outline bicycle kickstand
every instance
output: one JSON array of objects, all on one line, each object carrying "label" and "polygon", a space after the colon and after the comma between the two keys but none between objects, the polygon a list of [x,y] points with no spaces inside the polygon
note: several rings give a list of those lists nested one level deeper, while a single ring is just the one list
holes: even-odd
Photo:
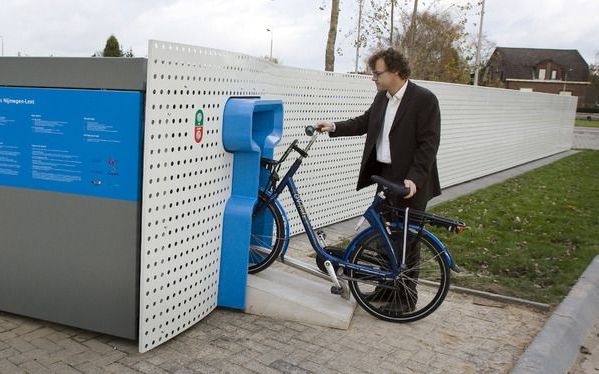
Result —
[{"label": "bicycle kickstand", "polygon": [[349,290],[346,283],[343,281],[340,282],[336,274],[335,273],[334,268],[330,261],[326,260],[324,264],[328,274],[333,284],[331,288],[331,294],[339,295],[346,299],[349,299]]}]

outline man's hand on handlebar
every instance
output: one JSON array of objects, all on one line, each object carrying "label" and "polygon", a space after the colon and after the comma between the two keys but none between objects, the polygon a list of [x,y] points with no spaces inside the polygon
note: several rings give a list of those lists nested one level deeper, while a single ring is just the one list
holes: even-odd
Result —
[{"label": "man's hand on handlebar", "polygon": [[335,124],[331,122],[322,121],[318,121],[316,125],[316,129],[317,131],[322,133],[327,132],[334,132],[335,130]]},{"label": "man's hand on handlebar", "polygon": [[404,196],[404,199],[408,199],[412,197],[416,194],[417,190],[416,184],[411,180],[407,179],[405,179],[404,182],[405,187],[410,191],[408,195]]}]

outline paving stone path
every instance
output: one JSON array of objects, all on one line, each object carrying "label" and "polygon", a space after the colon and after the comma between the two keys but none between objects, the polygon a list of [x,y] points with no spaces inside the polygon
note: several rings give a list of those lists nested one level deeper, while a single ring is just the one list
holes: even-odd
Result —
[{"label": "paving stone path", "polygon": [[139,354],[134,342],[4,313],[0,313],[0,373],[101,373],[105,372],[124,373],[350,373],[504,373],[509,370],[541,327],[547,317],[546,313],[450,292],[446,301],[433,315],[421,321],[410,324],[391,324],[375,319],[358,308],[349,330],[339,330],[282,321],[219,309],[178,337],[147,353]]},{"label": "paving stone path", "polygon": [[583,127],[575,127],[574,131],[573,144],[573,148],[580,149],[586,149],[599,150],[599,128]]}]

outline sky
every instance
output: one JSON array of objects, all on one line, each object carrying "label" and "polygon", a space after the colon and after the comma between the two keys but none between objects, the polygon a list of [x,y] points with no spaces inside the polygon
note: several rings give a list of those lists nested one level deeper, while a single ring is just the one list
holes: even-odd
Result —
[{"label": "sky", "polygon": [[[269,56],[271,37],[273,41],[273,54],[283,65],[320,70],[324,69],[324,59],[330,13],[330,0],[52,0],[0,0],[0,44],[4,43],[4,55],[51,56],[90,56],[95,52],[103,49],[106,39],[112,34],[116,36],[124,49],[132,48],[135,57],[147,56],[148,40],[154,39],[233,51],[261,57]],[[599,0],[486,0],[483,27],[484,35],[498,46],[567,49],[577,49],[589,64],[599,62],[599,24],[595,18],[599,11]],[[354,71],[355,52],[351,32],[357,25],[357,0],[341,0],[340,29],[336,43],[344,55],[336,57],[335,72]],[[468,19],[467,29],[476,35],[479,18],[474,9]],[[399,0],[402,7],[412,9],[413,0]],[[424,10],[432,0],[420,0],[419,7]],[[443,8],[452,4],[451,0],[437,0]],[[359,60],[362,65],[368,52],[363,50]]]}]

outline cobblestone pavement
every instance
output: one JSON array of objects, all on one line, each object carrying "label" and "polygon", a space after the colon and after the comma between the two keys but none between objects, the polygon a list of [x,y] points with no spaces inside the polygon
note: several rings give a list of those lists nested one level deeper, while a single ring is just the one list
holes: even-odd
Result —
[{"label": "cobblestone pavement", "polygon": [[215,373],[219,372],[242,373],[476,373],[503,373],[509,370],[542,326],[547,315],[537,311],[454,293],[450,293],[441,308],[422,321],[409,324],[392,324],[375,319],[358,308],[349,329],[345,331],[288,322],[217,309],[201,322],[172,340],[149,352],[140,355],[134,342],[8,314],[0,312],[0,373],[104,373]]},{"label": "cobblestone pavement", "polygon": [[599,150],[599,128],[583,127],[575,127],[574,130],[573,144],[572,148],[579,149],[588,149]]}]

